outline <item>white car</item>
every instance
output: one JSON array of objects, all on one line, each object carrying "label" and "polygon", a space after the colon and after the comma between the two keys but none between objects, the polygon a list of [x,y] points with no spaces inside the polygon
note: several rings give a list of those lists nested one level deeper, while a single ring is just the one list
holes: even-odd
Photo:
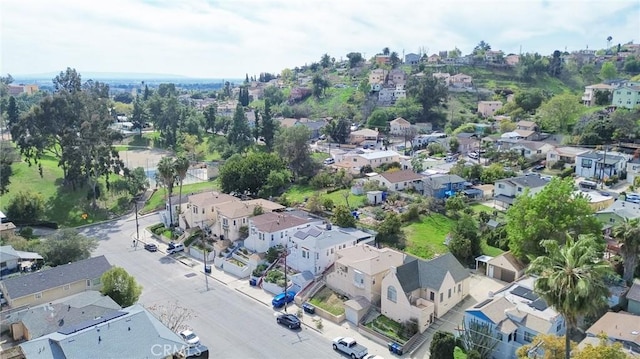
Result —
[{"label": "white car", "polygon": [[199,344],[200,343],[200,339],[199,338],[193,331],[189,330],[184,330],[179,333],[179,334],[183,339],[189,346],[195,346]]}]

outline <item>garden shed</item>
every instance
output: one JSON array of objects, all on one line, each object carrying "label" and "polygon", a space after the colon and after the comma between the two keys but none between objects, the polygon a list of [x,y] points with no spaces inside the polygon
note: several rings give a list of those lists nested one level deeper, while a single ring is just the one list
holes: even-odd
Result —
[{"label": "garden shed", "polygon": [[356,325],[360,322],[360,321],[367,313],[371,305],[371,304],[365,297],[359,296],[345,302],[345,316],[346,320]]}]

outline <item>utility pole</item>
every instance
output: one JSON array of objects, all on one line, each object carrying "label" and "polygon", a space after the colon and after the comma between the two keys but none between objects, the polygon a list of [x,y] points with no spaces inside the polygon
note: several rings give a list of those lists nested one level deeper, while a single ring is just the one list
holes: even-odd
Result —
[{"label": "utility pole", "polygon": [[287,261],[288,248],[285,244],[284,261],[284,311],[286,314],[287,310]]},{"label": "utility pole", "polygon": [[606,162],[607,146],[608,145],[604,145],[604,151],[603,162],[601,168],[601,174],[600,178],[601,184],[601,189],[605,188],[604,187],[604,179]]},{"label": "utility pole", "polygon": [[207,251],[205,237],[205,232],[204,228],[201,228],[202,234],[202,239],[204,251],[204,272],[206,288],[206,291],[209,291],[208,277],[207,272]]},{"label": "utility pole", "polygon": [[135,204],[135,212],[136,230],[136,239],[134,245],[134,250],[137,250],[137,246],[139,241],[139,231],[138,212],[138,203],[136,198],[134,202]]}]

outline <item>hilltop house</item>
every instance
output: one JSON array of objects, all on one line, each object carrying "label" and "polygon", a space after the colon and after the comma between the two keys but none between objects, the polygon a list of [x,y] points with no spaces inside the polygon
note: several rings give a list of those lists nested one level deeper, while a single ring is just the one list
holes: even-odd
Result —
[{"label": "hilltop house", "polygon": [[441,81],[447,86],[451,85],[450,84],[450,79],[451,75],[448,73],[443,73],[437,72],[432,74],[433,77]]},{"label": "hilltop house", "polygon": [[381,313],[398,323],[404,323],[410,320],[417,320],[419,332],[424,332],[435,319],[441,317],[468,295],[469,291],[469,273],[457,260],[451,253],[447,253],[428,261],[411,256],[406,257],[403,264],[397,267],[392,267],[382,281]]},{"label": "hilltop house", "polygon": [[326,277],[326,282],[328,287],[351,298],[355,298],[359,296],[365,298],[368,302],[378,306],[380,305],[382,284],[384,276],[388,273],[391,267],[397,267],[402,265],[404,260],[405,255],[390,248],[384,248],[380,249],[366,244],[358,244],[352,247],[343,249],[338,252],[333,270]]},{"label": "hilltop house", "polygon": [[546,166],[548,167],[552,166],[555,162],[564,162],[565,166],[569,165],[573,165],[575,162],[576,156],[589,152],[590,150],[585,148],[571,147],[557,147],[552,149],[547,152],[546,161]]},{"label": "hilltop house", "polygon": [[377,143],[379,135],[379,133],[377,130],[367,129],[360,129],[362,130],[357,130],[350,133],[349,138],[349,143],[357,145],[361,144],[364,142],[370,142]]},{"label": "hilltop house", "polygon": [[373,69],[369,74],[368,81],[370,85],[378,84],[382,84],[386,83],[387,77],[389,75],[389,71],[384,69]]},{"label": "hilltop house", "polygon": [[[94,357],[98,351],[100,357],[109,358],[157,358],[176,357],[187,350],[184,340],[177,334],[168,328],[139,303],[125,309],[111,311],[99,317],[89,319],[83,322],[73,325],[62,324],[57,331],[26,342],[20,345],[27,358],[51,359],[58,358],[85,358]],[[207,347],[202,347],[199,351],[204,352]]]},{"label": "hilltop house", "polygon": [[602,151],[591,151],[577,155],[575,159],[575,170],[576,176],[590,178],[605,179],[612,176],[619,176],[626,171],[627,166],[628,156],[617,152],[607,152],[606,154]]},{"label": "hilltop house", "polygon": [[370,233],[365,232],[352,228],[342,228],[329,224],[323,225],[310,225],[304,228],[296,230],[291,237],[288,244],[289,252],[287,256],[287,266],[299,272],[307,271],[311,273],[315,276],[321,274],[334,263],[338,252],[346,248],[352,247],[359,243],[367,244],[374,242],[374,235]]},{"label": "hilltop house", "polygon": [[392,69],[389,73],[388,78],[389,82],[394,85],[397,86],[399,85],[404,87],[406,83],[407,79],[407,74],[404,70],[400,69]]},{"label": "hilltop house", "polygon": [[9,307],[14,308],[39,305],[88,290],[99,290],[101,286],[101,276],[112,267],[104,255],[63,265],[6,279],[0,282],[0,290],[5,296]]},{"label": "hilltop house", "polygon": [[411,123],[403,118],[399,117],[389,122],[389,126],[390,124],[390,129],[389,133],[392,135],[401,136],[407,134],[407,132],[411,127]]},{"label": "hilltop house", "polygon": [[267,252],[269,248],[279,245],[285,246],[290,241],[290,237],[299,229],[305,228],[311,224],[320,225],[322,220],[300,214],[292,214],[288,212],[274,213],[276,212],[269,212],[253,217],[249,219],[249,234],[244,242],[244,246],[248,249],[259,253],[263,253]]},{"label": "hilltop house", "polygon": [[415,188],[416,183],[422,182],[423,177],[416,173],[411,170],[399,170],[401,171],[383,172],[369,178],[369,180],[374,181],[383,186],[393,191],[401,191],[410,188]]},{"label": "hilltop house", "polygon": [[613,96],[612,105],[614,106],[627,108],[632,109],[640,105],[640,86],[621,86],[613,91]]},{"label": "hilltop house", "polygon": [[529,195],[533,195],[541,191],[548,182],[547,180],[535,175],[530,175],[528,176],[524,176],[501,179],[495,182],[494,197],[494,202],[501,207],[508,208],[513,204],[517,196],[522,195],[527,188],[529,191]]},{"label": "hilltop house", "polygon": [[405,55],[405,59],[404,60],[405,64],[412,65],[416,65],[420,62],[421,58],[421,56],[417,54],[413,53],[409,53]]},{"label": "hilltop house", "polygon": [[462,73],[451,76],[449,79],[450,86],[458,88],[469,88],[473,87],[473,78],[470,76]]},{"label": "hilltop house", "polygon": [[361,153],[350,154],[343,157],[342,163],[352,168],[356,168],[359,170],[361,167],[369,165],[373,168],[376,168],[383,164],[387,163],[400,162],[400,155],[394,151],[388,150],[386,151],[376,151]]},{"label": "hilltop house", "polygon": [[585,106],[592,106],[596,104],[596,92],[606,92],[609,96],[615,88],[614,86],[608,84],[604,84],[600,83],[602,84],[598,84],[586,86],[583,94],[581,98]]},{"label": "hilltop house", "polygon": [[516,129],[513,131],[519,135],[519,139],[528,140],[532,140],[536,139],[538,128],[537,124],[532,121],[528,121],[522,120],[516,123]]},{"label": "hilltop house", "polygon": [[520,155],[529,160],[542,159],[546,158],[547,153],[555,148],[553,145],[545,142],[522,140],[520,140],[510,146],[510,151],[517,151]]},{"label": "hilltop house", "polygon": [[491,358],[502,359],[513,359],[518,348],[531,343],[537,334],[564,335],[566,328],[563,317],[533,292],[534,278],[526,277],[507,286],[487,299],[466,310],[464,316],[464,324],[467,329],[485,325],[490,331],[492,337],[497,338],[497,344],[491,354]]},{"label": "hilltop house", "polygon": [[627,174],[627,182],[631,184],[635,183],[634,180],[640,176],[640,157],[636,156],[630,160],[627,164],[626,172]]}]

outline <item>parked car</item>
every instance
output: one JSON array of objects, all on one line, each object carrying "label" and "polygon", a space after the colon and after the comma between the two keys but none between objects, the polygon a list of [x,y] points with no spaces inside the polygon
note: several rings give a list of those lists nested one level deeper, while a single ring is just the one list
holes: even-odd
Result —
[{"label": "parked car", "polygon": [[545,166],[543,165],[538,165],[532,168],[534,169],[531,170],[536,171],[541,171],[545,169]]},{"label": "parked car", "polygon": [[144,245],[144,249],[149,251],[152,252],[156,252],[158,249],[157,245],[153,243],[147,243]]},{"label": "parked car", "polygon": [[184,246],[182,243],[176,244],[172,242],[170,242],[167,249],[167,254],[173,254],[182,251],[184,251]]},{"label": "parked car", "polygon": [[179,334],[186,343],[190,346],[195,346],[199,344],[200,343],[200,339],[199,338],[193,331],[189,330],[184,330],[179,333]]},{"label": "parked car", "polygon": [[295,292],[291,291],[287,291],[286,293],[282,293],[278,294],[272,299],[272,303],[273,307],[278,308],[279,308],[293,301],[296,294]]},{"label": "parked car", "polygon": [[333,340],[332,346],[334,350],[340,351],[353,359],[361,359],[365,357],[368,353],[368,349],[362,345],[358,344],[354,338],[346,337],[338,337]]},{"label": "parked car", "polygon": [[286,326],[290,329],[298,329],[301,327],[301,323],[299,318],[295,315],[291,314],[280,314],[276,319],[277,323]]},{"label": "parked car", "polygon": [[328,158],[323,161],[323,163],[326,165],[330,165],[335,163],[335,160],[332,158]]}]

